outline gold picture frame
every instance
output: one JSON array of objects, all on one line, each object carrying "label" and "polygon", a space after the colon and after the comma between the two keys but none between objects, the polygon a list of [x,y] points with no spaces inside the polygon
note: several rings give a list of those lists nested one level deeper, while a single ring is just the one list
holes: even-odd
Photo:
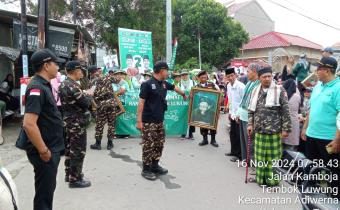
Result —
[{"label": "gold picture frame", "polygon": [[220,99],[222,92],[213,89],[196,87],[191,90],[190,97],[188,124],[192,126],[209,129],[213,130],[217,130],[218,123],[220,111]]}]

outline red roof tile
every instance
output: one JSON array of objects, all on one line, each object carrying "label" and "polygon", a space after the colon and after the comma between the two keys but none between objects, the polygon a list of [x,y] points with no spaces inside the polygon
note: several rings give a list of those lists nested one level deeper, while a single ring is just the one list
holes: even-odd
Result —
[{"label": "red roof tile", "polygon": [[298,36],[287,34],[272,31],[262,35],[256,37],[252,39],[246,44],[243,46],[243,50],[257,49],[268,48],[282,47],[297,46],[314,49],[322,49],[322,46]]}]

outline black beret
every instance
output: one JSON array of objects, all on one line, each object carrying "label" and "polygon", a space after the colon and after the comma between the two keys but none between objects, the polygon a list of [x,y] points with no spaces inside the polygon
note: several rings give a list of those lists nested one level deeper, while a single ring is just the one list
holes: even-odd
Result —
[{"label": "black beret", "polygon": [[156,71],[160,71],[162,69],[169,69],[169,67],[167,63],[163,61],[158,61],[154,66],[153,70]]},{"label": "black beret", "polygon": [[149,56],[147,55],[145,55],[144,54],[143,59],[148,59],[149,61]]},{"label": "black beret", "polygon": [[98,69],[99,68],[95,65],[92,65],[88,67],[88,71],[89,73],[93,73],[97,71]]},{"label": "black beret", "polygon": [[131,54],[127,54],[126,57],[126,59],[133,59],[133,56]]},{"label": "black beret", "polygon": [[258,76],[260,76],[266,73],[272,73],[273,72],[271,67],[263,67],[265,68],[261,68],[258,72]]},{"label": "black beret", "polygon": [[78,69],[82,69],[80,62],[76,60],[72,61],[67,62],[65,67],[67,72],[68,72]]}]

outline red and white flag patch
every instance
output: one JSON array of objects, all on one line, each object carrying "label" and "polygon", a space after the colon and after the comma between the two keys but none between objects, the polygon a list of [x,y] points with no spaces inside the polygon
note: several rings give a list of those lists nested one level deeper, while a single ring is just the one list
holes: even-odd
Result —
[{"label": "red and white flag patch", "polygon": [[40,96],[41,92],[41,90],[39,89],[33,89],[31,90],[29,95],[32,96],[32,95],[36,96]]}]

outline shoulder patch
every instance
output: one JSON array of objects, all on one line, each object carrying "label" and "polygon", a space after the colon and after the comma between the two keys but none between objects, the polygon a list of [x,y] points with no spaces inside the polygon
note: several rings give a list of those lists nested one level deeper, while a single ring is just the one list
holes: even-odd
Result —
[{"label": "shoulder patch", "polygon": [[32,95],[36,96],[40,96],[41,92],[41,90],[39,89],[31,89],[30,91],[30,95],[29,93],[30,97]]},{"label": "shoulder patch", "polygon": [[152,89],[155,90],[156,89],[156,85],[155,84],[151,84]]}]

